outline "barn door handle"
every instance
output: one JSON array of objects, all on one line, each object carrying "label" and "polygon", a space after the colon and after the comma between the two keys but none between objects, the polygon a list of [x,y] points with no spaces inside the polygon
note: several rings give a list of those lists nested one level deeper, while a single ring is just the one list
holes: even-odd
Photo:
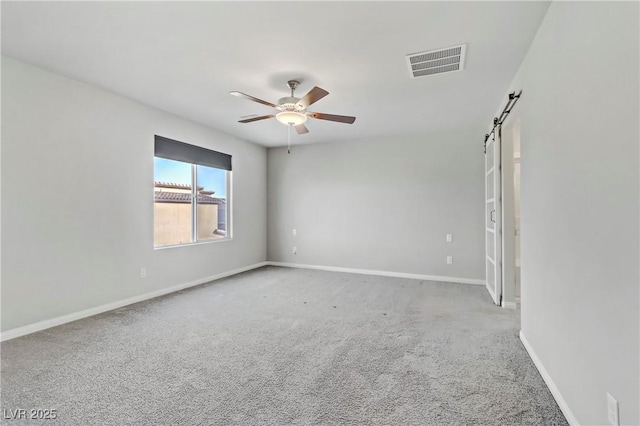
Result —
[{"label": "barn door handle", "polygon": [[490,220],[494,223],[496,222],[495,217],[496,210],[492,210],[490,214]]}]

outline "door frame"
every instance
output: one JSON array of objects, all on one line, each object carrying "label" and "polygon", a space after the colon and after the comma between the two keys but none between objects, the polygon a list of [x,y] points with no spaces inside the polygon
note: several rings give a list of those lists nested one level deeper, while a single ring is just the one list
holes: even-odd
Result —
[{"label": "door frame", "polygon": [[[502,278],[503,295],[502,308],[517,309],[516,296],[516,266],[515,247],[516,241],[515,234],[516,230],[515,223],[515,195],[514,190],[515,186],[514,177],[515,166],[514,151],[514,143],[516,136],[520,143],[520,154],[522,150],[521,131],[521,118],[518,110],[511,112],[502,125],[505,137],[501,136],[501,154],[502,223]],[[520,165],[520,172],[522,178],[522,169]]]}]

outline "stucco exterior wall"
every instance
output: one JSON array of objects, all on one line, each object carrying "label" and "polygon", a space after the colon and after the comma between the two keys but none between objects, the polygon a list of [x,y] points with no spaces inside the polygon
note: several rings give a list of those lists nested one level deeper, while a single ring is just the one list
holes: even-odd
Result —
[{"label": "stucco exterior wall", "polygon": [[[191,220],[191,203],[170,203],[156,202],[154,205],[154,246],[172,245],[191,242],[191,235],[192,231]],[[218,206],[215,204],[199,204],[197,207],[198,222],[197,235],[198,240],[215,239],[224,237],[213,233],[218,228]]]},{"label": "stucco exterior wall", "polygon": [[213,233],[218,227],[218,205],[214,204],[198,204],[197,209],[197,236],[198,240],[222,238],[220,236]]},{"label": "stucco exterior wall", "polygon": [[183,203],[159,203],[157,201],[154,205],[154,245],[159,246],[186,243],[190,242],[192,230],[191,223],[191,204]]}]

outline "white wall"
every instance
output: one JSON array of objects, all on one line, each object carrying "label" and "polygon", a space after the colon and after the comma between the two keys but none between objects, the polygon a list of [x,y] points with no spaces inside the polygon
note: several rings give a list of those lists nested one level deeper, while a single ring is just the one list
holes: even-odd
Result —
[{"label": "white wall", "polygon": [[[203,278],[266,260],[266,149],[110,93],[11,59],[2,57],[2,331],[7,330]],[[155,134],[228,153],[233,156],[233,241],[157,250],[153,249],[153,163]],[[149,277],[140,280],[138,271],[145,266]]]},{"label": "white wall", "polygon": [[522,117],[521,151],[522,309],[522,332],[577,421],[586,425],[608,425],[606,391],[619,400],[621,424],[639,424],[639,309],[639,91],[639,3],[589,2],[553,2],[511,89],[524,89],[519,106]]},{"label": "white wall", "polygon": [[[484,280],[484,186],[482,139],[483,129],[470,129],[435,135],[293,146],[291,155],[283,148],[268,149],[268,257],[271,261]],[[453,234],[453,243],[447,243],[444,236],[448,233]],[[446,255],[453,255],[453,265],[446,265]],[[295,255],[291,252],[294,244],[299,252]],[[292,228],[297,229],[297,237],[292,236]]]}]

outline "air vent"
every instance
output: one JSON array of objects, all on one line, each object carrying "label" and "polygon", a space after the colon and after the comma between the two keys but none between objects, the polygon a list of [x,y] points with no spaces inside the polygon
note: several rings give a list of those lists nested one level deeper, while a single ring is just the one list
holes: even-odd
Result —
[{"label": "air vent", "polygon": [[412,54],[406,56],[411,78],[415,78],[425,76],[443,73],[459,71],[463,69],[466,49],[466,44],[456,46]]}]

